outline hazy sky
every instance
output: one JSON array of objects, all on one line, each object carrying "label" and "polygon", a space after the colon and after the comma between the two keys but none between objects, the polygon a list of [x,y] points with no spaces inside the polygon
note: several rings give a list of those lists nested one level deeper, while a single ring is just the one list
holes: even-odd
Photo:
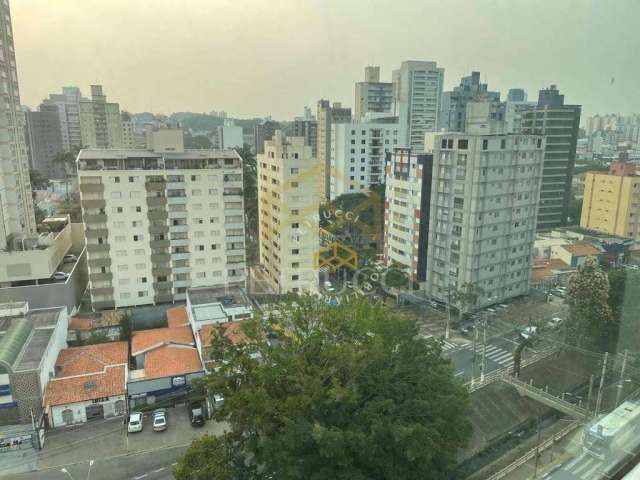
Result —
[{"label": "hazy sky", "polygon": [[75,0],[11,0],[22,102],[35,107],[44,97],[66,85],[78,85],[86,95],[92,82],[102,84],[110,101],[120,102],[121,108],[135,112],[152,109],[156,112],[224,110],[235,116],[265,116],[286,119],[301,113],[305,104],[314,108],[318,98],[329,98],[353,107],[354,83],[362,78],[365,65],[381,65],[382,80],[390,81],[391,73],[404,59],[433,60],[445,68],[445,91],[458,83],[461,76],[478,69],[494,91],[523,86],[534,100],[539,88],[556,82],[568,102],[583,104],[585,113],[640,112],[640,0],[467,0]]}]

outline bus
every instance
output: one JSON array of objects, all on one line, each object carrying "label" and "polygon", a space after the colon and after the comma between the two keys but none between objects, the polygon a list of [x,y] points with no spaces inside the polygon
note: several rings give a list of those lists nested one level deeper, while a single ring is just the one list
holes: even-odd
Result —
[{"label": "bus", "polygon": [[640,430],[640,401],[635,400],[633,401],[626,401],[610,413],[600,417],[586,426],[583,435],[583,445],[584,451],[590,455],[600,459],[617,455],[620,450],[627,449],[633,443],[634,437]]}]

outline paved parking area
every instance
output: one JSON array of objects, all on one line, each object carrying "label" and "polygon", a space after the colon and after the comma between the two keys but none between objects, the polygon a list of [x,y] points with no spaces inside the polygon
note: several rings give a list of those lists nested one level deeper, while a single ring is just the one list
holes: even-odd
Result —
[{"label": "paved parking area", "polygon": [[193,428],[190,423],[185,405],[168,409],[168,429],[162,432],[153,432],[151,417],[145,418],[143,432],[128,434],[122,418],[96,421],[83,425],[46,432],[44,449],[20,458],[6,459],[0,458],[0,476],[32,470],[36,468],[40,470],[62,465],[85,462],[95,459],[100,459],[165,449],[188,445],[192,440],[207,433],[215,435],[223,433],[227,427],[227,423],[220,423],[208,420],[203,427]]}]

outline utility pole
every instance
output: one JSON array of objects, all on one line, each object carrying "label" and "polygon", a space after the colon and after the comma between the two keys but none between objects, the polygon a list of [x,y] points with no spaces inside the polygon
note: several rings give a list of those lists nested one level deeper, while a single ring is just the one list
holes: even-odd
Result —
[{"label": "utility pole", "polygon": [[445,331],[445,339],[449,340],[450,336],[450,332],[451,314],[451,285],[449,285],[447,291],[447,317]]},{"label": "utility pole", "polygon": [[619,381],[617,386],[617,390],[615,406],[616,408],[620,403],[620,401],[624,384],[624,378],[627,360],[628,349],[625,349],[623,357],[623,361],[621,369]]},{"label": "utility pole", "polygon": [[535,457],[534,472],[533,479],[537,478],[538,465],[540,453],[539,452],[540,442],[541,438],[540,419],[540,415],[538,414],[536,421],[537,433],[537,437],[536,450]]},{"label": "utility pole", "polygon": [[608,352],[605,352],[603,362],[603,367],[601,375],[595,409],[594,416],[597,417],[600,411],[601,406],[603,389],[605,376],[606,372],[606,368],[608,357]]},{"label": "utility pole", "polygon": [[593,374],[591,374],[590,377],[589,387],[586,408],[588,412],[589,410],[591,405],[592,395],[593,394],[594,378],[595,378]]},{"label": "utility pole", "polygon": [[471,384],[473,385],[475,381],[476,364],[477,350],[478,331],[477,324],[477,320],[478,319],[474,318],[474,333],[473,348],[472,371],[472,375]]},{"label": "utility pole", "polygon": [[481,365],[481,376],[480,380],[482,384],[484,381],[486,366],[486,350],[487,346],[486,333],[486,327],[487,323],[486,316],[486,312],[483,316],[483,320],[482,324],[483,328],[483,345]]}]

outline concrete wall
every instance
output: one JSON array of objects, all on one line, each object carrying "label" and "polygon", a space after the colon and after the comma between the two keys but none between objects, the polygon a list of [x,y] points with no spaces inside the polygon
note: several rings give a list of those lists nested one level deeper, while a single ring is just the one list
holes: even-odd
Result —
[{"label": "concrete wall", "polygon": [[[63,405],[52,406],[49,415],[49,423],[52,428],[56,428],[68,425],[83,423],[87,422],[86,413],[86,407],[95,404],[90,400]],[[112,396],[107,400],[99,403],[103,405],[104,413],[104,418],[108,418],[116,416],[116,402],[119,400],[124,401],[123,412],[126,412],[126,402],[125,395],[115,395],[117,396]],[[63,421],[62,412],[67,409],[71,409],[73,412],[73,422],[68,424]]]},{"label": "concrete wall", "polygon": [[66,306],[70,315],[80,303],[82,296],[87,288],[88,278],[86,260],[86,253],[84,250],[78,260],[69,278],[64,282],[59,282],[40,285],[31,285],[15,287],[0,288],[0,303],[19,301],[27,301],[31,309],[39,309]]},{"label": "concrete wall", "polygon": [[55,374],[55,364],[58,356],[61,350],[67,347],[66,339],[68,327],[68,313],[63,310],[60,314],[59,320],[50,339],[46,350],[44,353],[40,363],[40,382],[41,394],[43,397],[48,382]]}]

